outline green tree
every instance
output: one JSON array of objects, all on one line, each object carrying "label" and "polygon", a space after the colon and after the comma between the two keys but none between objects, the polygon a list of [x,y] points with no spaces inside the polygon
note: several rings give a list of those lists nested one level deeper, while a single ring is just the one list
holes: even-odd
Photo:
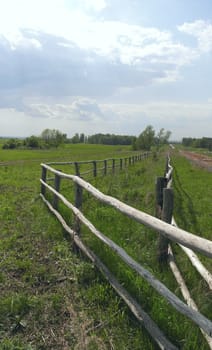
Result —
[{"label": "green tree", "polygon": [[148,125],[142,133],[138,136],[136,144],[137,148],[136,146],[137,149],[142,149],[148,151],[149,151],[154,144],[155,140],[155,131],[151,125]]},{"label": "green tree", "polygon": [[76,143],[80,143],[80,138],[79,133],[77,133],[70,139],[71,143],[76,144]]},{"label": "green tree", "polygon": [[82,143],[86,142],[85,141],[85,137],[84,133],[81,133],[79,138],[79,142]]},{"label": "green tree", "polygon": [[54,129],[50,129],[46,128],[41,134],[41,138],[47,146],[52,147],[57,147],[61,144],[64,143],[67,137],[66,134],[61,133],[59,130]]},{"label": "green tree", "polygon": [[165,131],[165,129],[163,128],[161,128],[157,135],[155,139],[155,142],[157,146],[157,148],[160,148],[162,144],[167,144],[169,139],[171,135],[171,131]]},{"label": "green tree", "polygon": [[24,140],[24,144],[26,147],[33,148],[39,148],[40,146],[40,141],[39,137],[37,137],[33,135],[29,137]]},{"label": "green tree", "polygon": [[3,144],[2,148],[5,149],[15,149],[19,147],[21,147],[22,143],[17,139],[12,138],[8,140],[7,141],[7,142]]}]

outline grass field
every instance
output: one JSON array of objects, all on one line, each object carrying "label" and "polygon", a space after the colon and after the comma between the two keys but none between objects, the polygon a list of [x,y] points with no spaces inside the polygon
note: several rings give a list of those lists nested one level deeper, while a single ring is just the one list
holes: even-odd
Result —
[{"label": "grass field", "polygon": [[[0,310],[0,349],[91,349],[158,349],[147,333],[137,322],[117,295],[93,266],[81,254],[77,254],[73,251],[71,242],[58,223],[41,201],[39,194],[40,162],[74,160],[86,160],[124,157],[131,152],[129,148],[118,146],[68,145],[61,149],[44,151],[11,150],[7,151],[0,150],[0,200],[1,204],[0,217],[1,228],[0,235],[0,285],[1,289]],[[101,258],[113,272],[124,286],[131,292],[169,338],[173,342],[182,349],[209,349],[197,327],[185,317],[180,315],[142,280],[101,244],[83,226],[82,235],[84,240]],[[100,204],[85,193],[83,199],[83,211],[98,228],[117,243],[179,296],[180,292],[169,270],[159,268],[156,257],[157,241],[157,234],[139,224],[134,223],[112,209]],[[194,167],[176,152],[173,156],[175,203],[174,215],[179,226],[211,240],[212,219],[211,214],[211,174]],[[154,185],[156,176],[162,176],[164,170],[165,158],[162,154],[157,158],[150,158],[119,172],[114,176],[99,177],[90,180],[98,189],[150,214],[154,215]],[[186,257],[173,245],[177,260],[180,265],[192,294],[204,315],[211,319],[211,303],[210,294],[206,285],[192,268]],[[68,196],[72,196],[70,186],[64,182],[63,190]],[[212,267],[208,258],[202,258],[207,267]],[[68,214],[61,204],[61,209],[69,220]]]}]

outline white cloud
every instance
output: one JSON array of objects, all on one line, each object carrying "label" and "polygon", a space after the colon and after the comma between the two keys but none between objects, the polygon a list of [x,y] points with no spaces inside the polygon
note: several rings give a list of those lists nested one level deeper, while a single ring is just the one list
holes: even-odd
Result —
[{"label": "white cloud", "polygon": [[182,32],[193,36],[197,39],[198,43],[199,50],[203,52],[208,52],[212,51],[212,24],[206,21],[202,20],[197,20],[195,21],[190,23],[186,23],[182,24],[184,25],[178,26],[178,30]]},{"label": "white cloud", "polygon": [[56,104],[38,103],[30,103],[26,104],[23,108],[25,113],[26,113],[33,117],[37,118],[60,119],[60,120],[65,119],[71,121],[76,120],[84,122],[92,121],[93,122],[97,122],[101,120],[103,115],[100,107],[94,99],[87,98],[81,97],[75,97],[71,103],[62,104],[54,103]]},{"label": "white cloud", "polygon": [[[106,0],[0,0],[0,99],[1,133],[7,125],[8,131],[13,115],[14,119],[14,129],[27,136],[35,130],[47,128],[49,124],[68,133],[70,128],[76,132],[92,133],[97,132],[137,133],[149,123],[158,128],[163,127],[175,130],[176,136],[183,132],[181,125],[185,123],[193,136],[204,128],[208,132],[211,119],[211,101],[206,90],[211,91],[211,82],[204,86],[201,98],[208,99],[208,103],[175,103],[174,98],[185,100],[183,93],[189,90],[198,96],[198,74],[201,63],[201,55],[212,51],[212,24],[203,20],[199,20],[179,26],[175,36],[171,31],[143,25],[138,22],[127,22],[128,16],[111,16],[111,0],[109,7]],[[199,59],[197,72],[187,84],[183,85],[183,79],[191,76],[195,67],[194,62]],[[129,101],[137,104],[111,104],[108,100],[118,102]],[[187,34],[193,37],[197,42],[187,40]],[[157,102],[164,98],[174,102]],[[2,111],[9,119],[4,121]],[[190,65],[190,71],[186,72],[186,65]],[[142,100],[150,103],[138,104]],[[195,89],[190,85],[197,83]],[[172,91],[166,89],[172,86]],[[116,22],[113,18],[120,18]]]},{"label": "white cloud", "polygon": [[106,8],[107,5],[105,0],[78,0],[78,6],[82,7],[80,8],[85,8],[87,10],[93,10],[97,12],[99,12]]},{"label": "white cloud", "polygon": [[176,139],[180,139],[184,136],[199,137],[212,135],[212,124],[211,126],[212,115],[211,102],[205,103],[185,103],[169,102],[165,101],[161,102],[152,102],[140,104],[119,104],[99,103],[93,99],[86,99],[82,97],[75,97],[70,104],[58,104],[36,103],[28,105],[22,113],[13,109],[0,109],[0,115],[1,135],[10,136],[28,136],[34,134],[39,135],[43,129],[51,127],[58,129],[66,133],[70,136],[77,132],[89,135],[100,132],[133,135],[137,135],[144,130],[145,127],[150,124],[157,130],[164,128],[172,131],[172,138]]},{"label": "white cloud", "polygon": [[14,50],[18,48],[23,48],[21,49],[27,48],[31,48],[40,49],[43,47],[37,38],[32,38],[26,37],[22,31],[20,30],[15,31],[17,32],[11,33],[12,32],[3,34],[5,35],[0,36],[0,39],[6,40],[12,50]]},{"label": "white cloud", "polygon": [[[87,134],[98,132],[104,132],[128,134],[138,135],[149,123],[157,129],[163,128],[171,130],[174,138],[178,138],[185,136],[183,128],[187,129],[190,136],[205,136],[204,130],[207,130],[209,136],[212,132],[210,121],[212,118],[211,103],[180,103],[164,101],[160,102],[152,102],[140,104],[114,104],[106,103],[108,104],[98,103],[96,100],[82,97],[75,97],[70,104],[53,104],[39,103],[31,104],[25,108],[24,114],[35,119],[39,118],[40,125],[45,120],[45,126],[49,121],[53,125],[60,125],[60,129],[77,122],[78,128],[75,132],[83,132]],[[67,128],[62,130],[67,133]]]},{"label": "white cloud", "polygon": [[[20,38],[20,29],[32,29],[57,36],[60,36],[75,43],[78,47],[88,50],[103,56],[112,61],[120,62],[124,64],[142,66],[152,64],[172,64],[179,67],[191,62],[196,56],[195,50],[175,41],[170,31],[163,31],[153,27],[146,27],[129,24],[125,22],[104,20],[98,18],[91,14],[86,12],[86,9],[91,8],[99,12],[107,6],[105,0],[84,0],[78,1],[74,6],[67,8],[65,0],[35,0],[37,1],[23,0],[18,1],[10,0],[5,1],[0,0],[0,33],[4,34],[12,43],[12,45],[18,45],[23,44],[23,38]],[[40,46],[38,42],[28,40],[29,45],[34,44]]]}]

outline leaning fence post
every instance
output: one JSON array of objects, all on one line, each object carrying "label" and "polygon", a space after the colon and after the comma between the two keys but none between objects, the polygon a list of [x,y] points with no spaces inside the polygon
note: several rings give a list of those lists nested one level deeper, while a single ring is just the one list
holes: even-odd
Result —
[{"label": "leaning fence post", "polygon": [[108,174],[107,173],[107,160],[104,160],[104,175]]},{"label": "leaning fence post", "polygon": [[[82,207],[82,200],[83,190],[81,186],[76,183],[75,188],[75,207],[79,209],[83,208]],[[79,236],[80,234],[80,230],[81,232],[80,225],[81,227],[80,222],[80,221],[77,216],[76,214],[75,219],[74,226],[74,230]]]},{"label": "leaning fence post", "polygon": [[115,171],[115,159],[112,159],[112,172],[114,175]]},{"label": "leaning fence post", "polygon": [[[60,191],[60,183],[61,179],[59,175],[57,174],[55,174],[55,178],[54,185],[55,190],[58,192]],[[54,194],[53,201],[53,208],[57,210],[58,208],[58,202],[59,200],[56,194]]]},{"label": "leaning fence post", "polygon": [[75,174],[76,176],[80,176],[80,174],[79,163],[77,162],[73,163],[75,164]]},{"label": "leaning fence post", "polygon": [[165,168],[165,172],[164,176],[166,176],[167,172],[168,174],[169,166],[169,157],[167,154]]},{"label": "leaning fence post", "polygon": [[[162,220],[170,224],[171,224],[173,212],[173,190],[169,188],[164,188],[163,191],[163,203],[162,216]],[[168,248],[169,240],[165,237],[162,235],[159,236],[158,251],[158,259],[160,263],[167,262],[168,256]]]},{"label": "leaning fence post", "polygon": [[156,197],[156,201],[155,216],[160,219],[161,219],[161,215],[163,204],[163,189],[166,187],[167,181],[165,177],[157,177],[156,180],[155,191]]},{"label": "leaning fence post", "polygon": [[[47,169],[43,166],[42,165],[42,170],[41,179],[44,181],[42,182],[46,182],[47,173]],[[45,185],[41,184],[41,193],[44,197],[45,196],[46,190],[46,189]]]},{"label": "leaning fence post", "polygon": [[96,161],[93,161],[93,176],[96,177],[97,175],[97,165]]},{"label": "leaning fence post", "polygon": [[120,162],[120,170],[122,170],[123,166],[123,159],[121,157]]}]

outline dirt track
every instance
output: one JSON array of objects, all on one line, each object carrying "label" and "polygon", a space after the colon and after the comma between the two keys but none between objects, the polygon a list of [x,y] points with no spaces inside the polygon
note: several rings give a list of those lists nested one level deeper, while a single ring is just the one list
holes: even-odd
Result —
[{"label": "dirt track", "polygon": [[200,167],[207,169],[208,171],[212,171],[212,157],[209,157],[203,154],[193,153],[195,152],[184,151],[180,151],[180,153],[188,159],[192,161],[192,162]]}]

